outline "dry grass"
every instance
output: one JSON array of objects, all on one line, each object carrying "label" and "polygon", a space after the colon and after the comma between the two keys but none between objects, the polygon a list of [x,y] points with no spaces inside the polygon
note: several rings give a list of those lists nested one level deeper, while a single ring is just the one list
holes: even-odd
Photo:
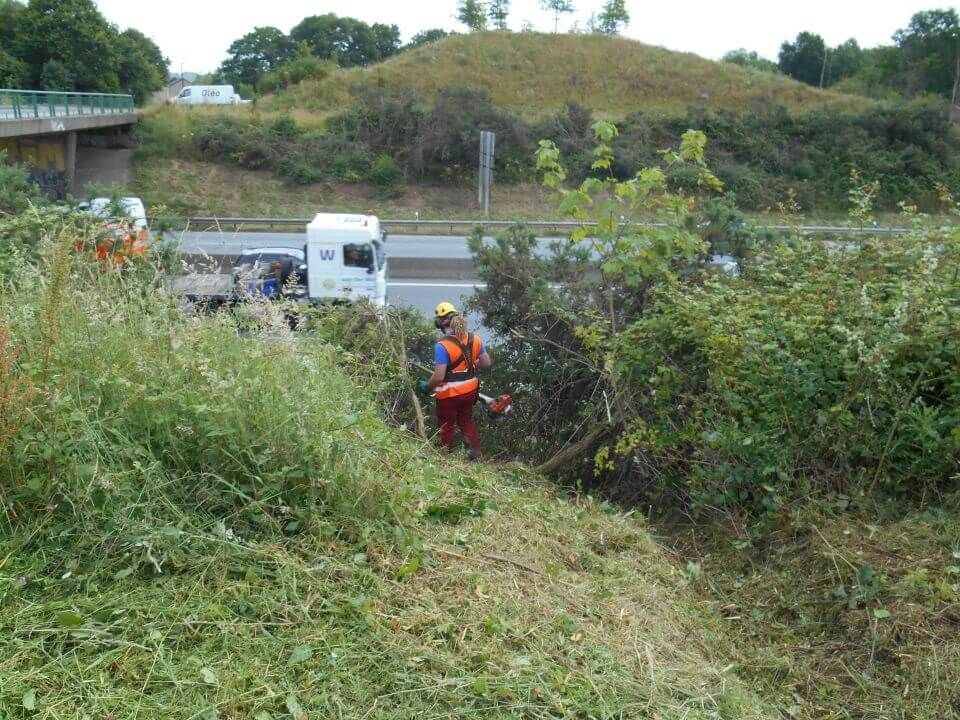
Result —
[{"label": "dry grass", "polygon": [[[216,163],[152,158],[136,165],[133,192],[144,197],[149,207],[161,205],[175,213],[194,216],[307,217],[322,211],[363,212],[372,208],[379,216],[394,219],[451,220],[481,220],[483,216],[473,187],[422,185],[404,185],[398,197],[383,199],[371,185],[360,183],[320,183],[308,186],[291,185],[268,171],[252,171]],[[555,220],[554,205],[543,187],[537,184],[525,183],[498,188],[494,186],[490,220]],[[801,224],[849,224],[847,213],[839,212],[817,212],[790,218],[790,222]],[[909,222],[896,213],[876,213],[878,224],[885,226],[902,226]],[[781,224],[786,222],[781,215],[770,212],[751,213],[755,221],[762,224]],[[928,224],[941,225],[952,221],[951,217],[935,215],[925,219]]]},{"label": "dry grass", "polygon": [[[136,164],[134,189],[151,206],[162,205],[175,212],[190,215],[205,215],[261,217],[308,217],[319,211],[363,212],[372,208],[379,216],[394,219],[430,219],[480,219],[483,215],[476,201],[476,190],[470,187],[417,185],[405,185],[398,197],[383,199],[372,186],[361,183],[320,183],[308,186],[292,186],[269,171],[249,171],[220,164],[155,158]],[[540,219],[551,212],[546,191],[537,184],[520,184],[493,191],[492,219]]]},{"label": "dry grass", "polygon": [[858,508],[842,497],[795,509],[765,532],[725,528],[709,523],[684,527],[678,538],[688,554],[703,563],[704,589],[742,638],[740,667],[758,689],[788,690],[803,698],[791,715],[798,718],[911,718],[929,720],[960,717],[960,646],[957,633],[960,611],[960,505],[953,495],[926,509],[909,508],[892,501],[883,507],[862,499]]},{"label": "dry grass", "polygon": [[542,117],[575,100],[608,118],[618,118],[635,111],[681,112],[693,103],[741,111],[752,106],[782,105],[793,110],[827,108],[859,111],[874,104],[864,98],[816,89],[785,77],[643,44],[632,40],[591,35],[552,35],[533,33],[484,32],[452,37],[402,54],[375,66],[340,71],[321,81],[308,81],[259,102],[263,109],[309,110],[322,115],[338,111],[349,98],[350,88],[356,85],[410,88],[432,100],[441,88],[462,84],[488,89],[496,105],[514,110],[528,117]]}]

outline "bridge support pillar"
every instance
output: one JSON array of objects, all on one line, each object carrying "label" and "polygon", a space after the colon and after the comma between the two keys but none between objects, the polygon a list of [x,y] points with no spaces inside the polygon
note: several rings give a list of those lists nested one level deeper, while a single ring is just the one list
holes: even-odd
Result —
[{"label": "bridge support pillar", "polygon": [[77,149],[77,132],[73,131],[66,134],[65,143],[64,171],[66,184],[67,192],[73,195],[77,195],[77,188],[75,188]]}]

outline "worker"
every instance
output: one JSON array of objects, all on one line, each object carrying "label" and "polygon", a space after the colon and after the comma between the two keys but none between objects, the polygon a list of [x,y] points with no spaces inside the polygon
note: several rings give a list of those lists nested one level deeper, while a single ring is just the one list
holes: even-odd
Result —
[{"label": "worker", "polygon": [[480,442],[473,419],[473,407],[478,398],[479,390],[478,370],[489,368],[493,364],[481,338],[468,331],[465,319],[450,302],[442,302],[435,308],[435,325],[444,335],[435,345],[435,370],[429,379],[421,379],[418,384],[421,394],[428,395],[435,390],[437,419],[440,427],[441,443],[448,452],[453,450],[455,426],[459,428],[469,447],[469,458],[478,461],[481,457]]}]

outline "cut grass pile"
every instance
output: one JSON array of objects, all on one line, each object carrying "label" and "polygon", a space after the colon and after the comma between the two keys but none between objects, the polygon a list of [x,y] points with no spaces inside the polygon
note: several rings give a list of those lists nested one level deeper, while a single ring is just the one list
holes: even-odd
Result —
[{"label": "cut grass pile", "polygon": [[337,113],[349,99],[351,88],[358,85],[414,90],[432,102],[439,89],[457,85],[468,85],[489,90],[497,107],[508,108],[530,118],[541,118],[560,109],[567,101],[575,101],[615,120],[635,111],[683,112],[691,103],[740,111],[753,105],[781,105],[792,110],[829,108],[857,111],[874,105],[869,99],[816,89],[783,76],[639,43],[630,39],[588,35],[487,32],[453,36],[398,55],[371,67],[337,71],[323,80],[308,80],[258,102],[264,109]]},{"label": "cut grass pile", "polygon": [[340,369],[340,351],[316,339],[291,337],[273,306],[253,306],[240,334],[232,318],[190,318],[159,288],[149,267],[99,268],[87,254],[75,254],[76,227],[47,228],[41,272],[25,267],[5,279],[0,299],[0,401],[28,412],[0,414],[0,718],[388,718],[525,717],[774,718],[774,699],[760,699],[739,681],[723,619],[698,602],[685,575],[652,542],[641,519],[586,499],[571,502],[522,472],[465,465],[384,424],[366,389]]}]

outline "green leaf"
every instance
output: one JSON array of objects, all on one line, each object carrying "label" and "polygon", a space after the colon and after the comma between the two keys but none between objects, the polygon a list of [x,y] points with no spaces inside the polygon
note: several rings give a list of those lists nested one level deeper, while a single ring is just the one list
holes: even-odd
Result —
[{"label": "green leaf", "polygon": [[267,711],[261,710],[254,715],[254,720],[273,720],[273,716]]},{"label": "green leaf", "polygon": [[124,579],[130,576],[134,572],[134,568],[124,568],[114,573],[113,578],[116,582],[117,581]]},{"label": "green leaf", "polygon": [[218,710],[214,707],[209,707],[198,715],[199,720],[218,720],[219,714]]},{"label": "green leaf", "polygon": [[295,648],[292,652],[288,660],[288,665],[295,665],[306,661],[312,658],[314,652],[311,646],[306,645],[302,645]]},{"label": "green leaf", "polygon": [[73,628],[83,625],[84,617],[73,611],[62,611],[56,615],[56,622],[60,627]]},{"label": "green leaf", "polygon": [[210,685],[218,685],[218,679],[215,673],[208,667],[203,667],[200,672],[202,678],[204,682]]},{"label": "green leaf", "polygon": [[878,608],[873,611],[874,618],[879,619],[885,619],[890,617],[891,615],[889,611],[883,608]]},{"label": "green leaf", "polygon": [[36,710],[36,691],[32,687],[23,692],[22,701],[23,708],[29,711],[33,711]]}]

